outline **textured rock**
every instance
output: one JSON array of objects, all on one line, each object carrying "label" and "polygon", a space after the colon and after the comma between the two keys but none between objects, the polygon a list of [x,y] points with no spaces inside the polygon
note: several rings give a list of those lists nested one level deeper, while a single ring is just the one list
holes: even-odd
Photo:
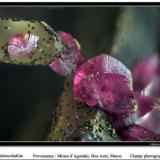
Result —
[{"label": "textured rock", "polygon": [[[53,29],[44,22],[40,21],[32,20],[23,20],[19,19],[1,18],[0,21],[0,25],[2,26],[0,29],[0,61],[6,63],[16,64],[35,65],[48,65],[53,58],[61,54],[61,52],[65,51],[66,47],[64,43],[63,43],[61,39]],[[23,35],[30,34],[35,35],[39,37],[37,48],[33,55],[28,57],[24,56],[20,58],[20,57],[10,55],[8,52],[8,43],[11,37],[18,34],[25,34]]]}]

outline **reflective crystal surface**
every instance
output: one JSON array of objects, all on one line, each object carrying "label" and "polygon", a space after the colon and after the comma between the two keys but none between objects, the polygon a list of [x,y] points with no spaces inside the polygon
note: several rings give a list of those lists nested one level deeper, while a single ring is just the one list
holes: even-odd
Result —
[{"label": "reflective crystal surface", "polygon": [[61,37],[63,41],[66,45],[68,47],[67,51],[63,52],[60,56],[52,60],[52,61],[49,65],[51,69],[62,76],[65,76],[74,72],[82,63],[84,59],[83,58],[82,52],[78,43],[70,34],[65,32],[60,31],[56,33]]},{"label": "reflective crystal surface", "polygon": [[37,48],[37,43],[39,39],[39,37],[35,35],[29,34],[18,34],[13,36],[9,39],[8,48],[8,53],[13,56],[30,56],[34,53]]}]

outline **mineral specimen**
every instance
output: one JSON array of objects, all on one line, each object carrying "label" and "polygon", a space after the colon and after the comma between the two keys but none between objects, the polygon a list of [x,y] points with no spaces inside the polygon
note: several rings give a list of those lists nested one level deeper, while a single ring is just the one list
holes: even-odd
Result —
[{"label": "mineral specimen", "polygon": [[50,64],[49,65],[51,69],[62,76],[65,76],[74,72],[82,63],[84,59],[83,60],[82,52],[78,43],[70,34],[65,32],[60,31],[56,33],[61,37],[63,41],[67,46],[68,47],[67,51],[63,52],[58,58],[54,58]]},{"label": "mineral specimen", "polygon": [[39,37],[35,35],[29,34],[18,34],[13,36],[9,39],[8,48],[8,53],[13,56],[30,56],[34,53],[37,48],[37,43],[39,39]]}]

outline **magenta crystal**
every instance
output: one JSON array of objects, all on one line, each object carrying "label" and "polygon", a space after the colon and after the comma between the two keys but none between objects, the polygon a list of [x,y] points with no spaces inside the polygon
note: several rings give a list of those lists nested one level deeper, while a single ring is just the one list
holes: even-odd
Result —
[{"label": "magenta crystal", "polygon": [[142,116],[149,112],[151,109],[152,111],[152,108],[155,102],[153,98],[152,97],[148,97],[141,95],[137,93],[135,93],[135,98],[136,96],[137,103],[139,107],[140,115]]},{"label": "magenta crystal", "polygon": [[136,111],[135,112],[131,114],[126,114],[128,115],[124,114],[119,114],[121,113],[117,114],[113,114],[111,115],[113,120],[112,123],[116,130],[122,127],[127,126],[131,126],[129,125],[135,124],[135,123],[140,117],[138,110]]},{"label": "magenta crystal", "polygon": [[129,127],[125,127],[118,130],[118,132],[122,140],[127,141],[159,141],[160,139],[160,135],[153,132],[143,127],[136,124],[132,124],[134,125],[130,125]]},{"label": "magenta crystal", "polygon": [[141,89],[141,93],[139,93],[143,96],[154,99],[156,102],[156,99],[159,99],[160,93],[160,75],[159,71],[160,67],[157,67],[157,69],[155,73],[154,72],[150,81],[146,87],[145,85],[145,87],[142,91]]},{"label": "magenta crystal", "polygon": [[86,77],[91,77],[98,73],[112,73],[126,76],[129,81],[130,86],[128,87],[132,88],[132,78],[130,71],[120,62],[114,58],[113,58],[110,56],[103,54],[100,55],[89,60],[78,68],[77,72],[75,73],[74,80],[74,87],[73,87],[75,98],[78,99],[77,92],[77,88],[80,83],[81,80],[86,79]]},{"label": "magenta crystal", "polygon": [[[160,96],[160,73],[156,73],[153,77],[152,82],[151,80],[150,85],[151,85],[149,89],[149,94],[146,96],[150,96],[150,97],[158,99]],[[148,89],[148,87],[147,86],[144,90],[145,93],[146,89]]]},{"label": "magenta crystal", "polygon": [[[158,106],[156,107],[155,105],[155,108],[149,110],[146,114],[139,118],[138,116],[134,124],[129,125],[129,127],[126,127],[120,128],[116,126],[118,132],[122,139],[122,140],[129,141],[156,141],[160,140],[160,107]],[[118,122],[116,118],[115,118],[113,123],[116,124],[121,124],[123,121],[124,120],[120,121],[120,117]]]},{"label": "magenta crystal", "polygon": [[160,104],[158,98],[159,100],[160,92],[160,77],[159,70],[160,68],[158,62],[158,58],[156,55],[152,55],[140,61],[135,67],[133,73],[134,90],[137,102],[140,110],[141,116],[142,116],[151,110],[156,102],[157,105],[157,103]]},{"label": "magenta crystal", "polygon": [[85,79],[81,80],[79,84],[77,86],[77,91],[74,95],[75,99],[87,104],[87,105],[92,106],[98,105],[99,106],[104,110],[108,111],[110,113],[123,114],[127,114],[132,113],[134,105],[133,103],[134,101],[134,97],[132,91],[129,89],[128,84],[128,80],[125,76],[114,74],[103,74],[99,73]]},{"label": "magenta crystal", "polygon": [[82,53],[82,52],[78,43],[70,34],[65,32],[60,31],[56,33],[62,38],[63,42],[67,45],[68,49],[58,57],[52,60],[52,61],[49,65],[51,69],[62,76],[65,76],[69,74],[74,72],[82,63],[84,60]]},{"label": "magenta crystal", "polygon": [[87,62],[80,66],[76,73],[75,74],[73,91],[74,89],[74,95],[75,99],[82,102],[87,104],[89,106],[93,106],[97,105],[99,106],[110,113],[123,114],[128,114],[133,112],[135,108],[135,105],[134,96],[131,90],[130,82],[130,78],[131,76],[129,71],[125,66],[115,59],[111,57],[104,54],[101,55],[96,57],[87,61]]},{"label": "magenta crystal", "polygon": [[77,73],[75,79],[79,80],[78,81],[82,79],[86,76],[97,72],[104,73],[113,73],[123,75],[127,77],[129,79],[131,79],[131,74],[130,70],[119,61],[116,59],[112,57],[105,54],[102,54],[98,56],[90,59],[85,63],[84,63],[82,67],[79,68]]},{"label": "magenta crystal", "polygon": [[136,121],[136,125],[137,124],[155,133],[160,136],[160,106],[154,106],[154,107],[151,111],[147,113],[139,119]]},{"label": "magenta crystal", "polygon": [[8,53],[13,56],[29,56],[33,54],[37,48],[37,43],[39,39],[39,37],[31,34],[18,34],[13,36],[9,39],[8,46]]},{"label": "magenta crystal", "polygon": [[135,86],[135,90],[140,90],[140,91],[144,89],[151,81],[156,72],[158,65],[158,59],[157,55],[152,55],[148,57],[138,63],[135,67],[133,71],[133,79]]},{"label": "magenta crystal", "polygon": [[160,87],[159,82],[160,74],[157,70],[158,66],[157,58],[156,56],[152,56],[146,59],[140,63],[136,66],[133,73],[135,82],[135,87],[133,92],[132,81],[132,76],[130,72],[122,63],[115,59],[109,56],[103,54],[89,60],[85,63],[79,67],[75,73],[73,90],[75,99],[92,107],[96,106],[100,107],[107,112],[116,130],[119,134],[122,139],[126,141],[151,141],[160,140],[160,109],[159,107],[152,109],[155,107],[155,103],[159,104],[158,98],[160,93],[158,89],[155,88]]},{"label": "magenta crystal", "polygon": [[69,33],[61,31],[58,31],[57,34],[62,38],[64,43],[68,46],[68,48],[72,49],[76,49],[80,50],[80,46],[77,41],[77,40],[72,37]]}]

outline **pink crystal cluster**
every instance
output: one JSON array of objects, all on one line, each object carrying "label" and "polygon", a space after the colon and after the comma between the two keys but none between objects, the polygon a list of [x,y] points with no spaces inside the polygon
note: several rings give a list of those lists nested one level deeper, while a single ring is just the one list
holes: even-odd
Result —
[{"label": "pink crystal cluster", "polygon": [[134,68],[132,74],[126,66],[116,59],[110,56],[103,54],[88,60],[87,62],[83,63],[84,59],[80,48],[77,42],[70,34],[63,32],[57,32],[67,46],[67,50],[58,57],[54,59],[49,65],[55,72],[63,76],[65,76],[71,73],[74,73],[74,82],[73,88],[74,96],[75,100],[79,101],[85,104],[89,107],[97,107],[106,112],[111,121],[122,140],[129,141],[160,141],[160,74],[160,69],[158,61],[158,57],[156,55],[152,55],[139,62]]},{"label": "pink crystal cluster", "polygon": [[67,50],[63,53],[57,58],[53,59],[51,63],[49,65],[50,68],[54,71],[62,76],[65,76],[74,72],[82,63],[84,59],[83,60],[82,52],[78,43],[76,39],[75,39],[68,33],[61,31],[57,32],[57,33],[61,38],[67,47]]},{"label": "pink crystal cluster", "polygon": [[[84,63],[83,55],[79,44],[70,34],[59,30],[58,34],[66,46],[66,51],[60,54],[60,56],[53,59],[49,65],[51,69],[62,76],[66,76],[71,73],[74,73],[73,88],[74,96],[75,100],[85,104],[89,107],[97,107],[106,112],[108,116],[122,140],[129,141],[160,141],[160,65],[158,61],[158,57],[155,55],[145,58],[136,65],[131,74],[130,70],[126,66],[116,59],[105,54],[100,55],[91,59]],[[29,56],[33,54],[37,48],[39,37],[31,34],[18,34],[11,37],[8,44],[8,53],[13,56]]]},{"label": "pink crystal cluster", "polygon": [[160,86],[160,76],[159,71],[158,58],[154,55],[147,58],[137,64],[134,69],[132,76],[128,69],[120,62],[114,58],[104,54],[103,54],[89,60],[85,63],[81,65],[75,73],[74,82],[74,95],[75,99],[91,107],[99,107],[103,110],[108,113],[108,116],[112,118],[112,122],[121,138],[126,141],[156,141],[160,140],[160,105],[159,101],[160,93],[159,94]]}]

